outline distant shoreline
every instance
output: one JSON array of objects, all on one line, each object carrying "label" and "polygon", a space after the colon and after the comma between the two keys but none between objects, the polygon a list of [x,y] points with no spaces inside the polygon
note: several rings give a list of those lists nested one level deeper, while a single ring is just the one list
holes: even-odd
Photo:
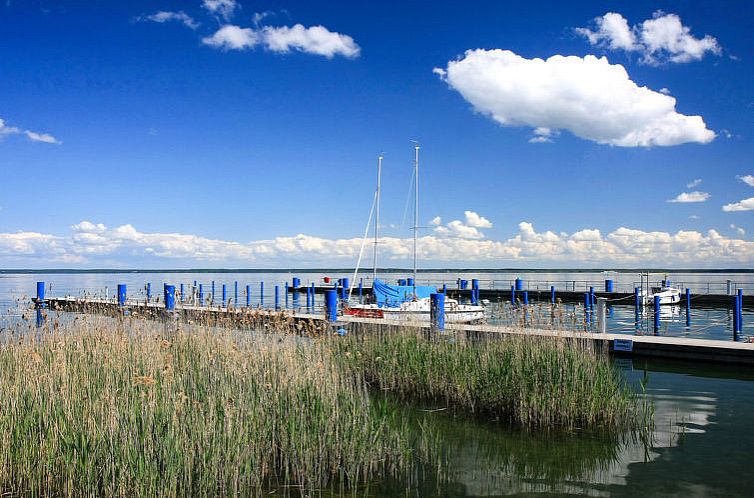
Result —
[{"label": "distant shoreline", "polygon": [[[0,275],[7,274],[114,274],[137,273],[340,273],[353,272],[355,268],[255,268],[190,268],[178,269],[174,268],[162,269],[124,269],[120,268],[74,269],[0,269]],[[665,268],[594,268],[590,269],[582,268],[420,268],[417,273],[587,273],[638,273],[642,272],[659,273],[734,273],[746,274],[754,273],[754,269],[719,268],[715,269]],[[404,273],[414,271],[408,268],[379,268],[378,273]],[[363,272],[371,272],[371,269],[364,269]]]}]

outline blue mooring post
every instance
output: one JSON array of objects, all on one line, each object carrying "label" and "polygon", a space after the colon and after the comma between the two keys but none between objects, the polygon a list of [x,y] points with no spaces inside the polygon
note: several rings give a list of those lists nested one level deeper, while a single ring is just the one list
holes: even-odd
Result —
[{"label": "blue mooring post", "polygon": [[[415,284],[415,282],[413,278],[407,278],[406,281],[406,285],[409,286],[414,286]],[[346,279],[345,279],[346,281],[348,280]]]},{"label": "blue mooring post", "polygon": [[312,310],[314,310],[316,303],[316,298],[315,300],[316,294],[316,290],[314,282],[312,282],[310,287],[311,291],[311,306]]},{"label": "blue mooring post", "polygon": [[237,307],[238,307],[238,281],[234,281],[234,306]]},{"label": "blue mooring post", "polygon": [[175,311],[175,286],[166,284],[164,286],[164,297],[165,309],[168,311]]},{"label": "blue mooring post", "polygon": [[301,285],[300,278],[296,277],[292,277],[292,280],[291,285],[294,289],[298,289]]},{"label": "blue mooring post", "polygon": [[529,303],[529,301],[528,290],[523,292],[523,301],[524,305],[528,305]]},{"label": "blue mooring post", "polygon": [[363,295],[363,278],[360,278],[358,289],[359,289],[359,294],[360,302]]},{"label": "blue mooring post", "polygon": [[743,291],[739,288],[737,292],[738,306],[738,327],[739,325],[738,331],[741,332],[743,331],[743,317],[742,313],[743,303]]},{"label": "blue mooring post", "polygon": [[[307,309],[311,308],[311,289],[312,288],[308,287],[306,289],[306,307]],[[294,307],[295,309],[295,304]]]},{"label": "blue mooring post", "polygon": [[151,283],[147,282],[149,283],[146,283],[146,292],[147,304],[151,299]]},{"label": "blue mooring post", "polygon": [[288,309],[289,297],[289,284],[286,282],[284,285],[285,304],[285,308]]},{"label": "blue mooring post", "polygon": [[246,285],[246,306],[248,309],[251,305],[251,287],[250,285]]},{"label": "blue mooring post", "polygon": [[180,285],[180,301],[183,303],[185,299],[184,296],[184,285],[182,282]]},{"label": "blue mooring post", "polygon": [[590,292],[589,290],[590,298],[590,309],[592,310],[594,309],[595,299],[594,287],[590,287]]},{"label": "blue mooring post", "polygon": [[738,295],[734,293],[733,298],[734,305],[733,308],[733,329],[734,337],[739,331],[739,325],[738,321],[739,317],[739,304]]},{"label": "blue mooring post", "polygon": [[215,294],[215,282],[213,279],[211,282],[211,287],[210,304],[213,304],[216,292]]},{"label": "blue mooring post", "polygon": [[260,283],[260,304],[263,308],[264,306],[264,283],[262,280]]},{"label": "blue mooring post", "polygon": [[511,288],[511,302],[514,306],[516,303],[516,299],[515,295],[516,291],[515,286],[512,285]]},{"label": "blue mooring post", "polygon": [[551,292],[551,304],[555,304],[556,302],[556,293],[555,286],[551,286],[550,290]]},{"label": "blue mooring post", "polygon": [[443,286],[443,294],[447,295],[447,284],[444,283]]},{"label": "blue mooring post", "polygon": [[203,306],[204,304],[203,285],[204,284],[199,284],[198,298],[199,302],[199,306]]},{"label": "blue mooring post", "polygon": [[38,281],[36,284],[36,292],[37,298],[36,307],[41,308],[46,306],[45,301],[45,281]]},{"label": "blue mooring post", "polygon": [[227,300],[226,284],[222,284],[222,302],[221,306],[224,307],[226,306]]},{"label": "blue mooring post", "polygon": [[654,331],[656,332],[659,330],[660,326],[660,297],[658,296],[654,296]]},{"label": "blue mooring post", "polygon": [[327,321],[332,322],[337,321],[337,291],[333,289],[325,290],[325,316]]},{"label": "blue mooring post", "polygon": [[515,290],[518,291],[522,291],[523,289],[523,280],[519,278],[516,278],[515,281]]},{"label": "blue mooring post", "polygon": [[343,278],[342,281],[341,299],[346,301],[348,293],[348,289],[350,288],[350,283],[349,278]]},{"label": "blue mooring post", "polygon": [[279,310],[280,309],[279,296],[279,285],[275,285],[274,290],[275,294],[275,310]]},{"label": "blue mooring post", "polygon": [[125,306],[127,297],[127,288],[126,284],[118,284],[117,287],[117,297],[118,305],[122,307]]},{"label": "blue mooring post", "polygon": [[441,293],[431,293],[430,298],[431,306],[430,311],[432,328],[436,330],[444,330],[445,322],[445,294]]},{"label": "blue mooring post", "polygon": [[614,292],[614,281],[610,279],[606,279],[608,280],[605,280],[605,292]]}]

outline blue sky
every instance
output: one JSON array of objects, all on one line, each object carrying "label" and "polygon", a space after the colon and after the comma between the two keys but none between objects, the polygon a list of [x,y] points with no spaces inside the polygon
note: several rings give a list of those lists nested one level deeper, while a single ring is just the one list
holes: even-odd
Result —
[{"label": "blue sky", "polygon": [[0,7],[0,120],[0,267],[353,266],[372,201],[377,154],[384,151],[382,260],[389,266],[408,265],[410,212],[403,223],[413,157],[412,138],[421,142],[421,253],[423,266],[701,266],[750,267],[754,262],[754,163],[753,17],[747,2],[425,2],[299,2],[226,0],[101,2],[7,0]]}]

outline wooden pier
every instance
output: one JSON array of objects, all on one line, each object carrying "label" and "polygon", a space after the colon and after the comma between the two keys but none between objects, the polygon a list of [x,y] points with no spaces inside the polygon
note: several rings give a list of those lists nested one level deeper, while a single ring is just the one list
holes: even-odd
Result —
[{"label": "wooden pier", "polygon": [[[617,355],[639,358],[650,357],[754,366],[754,343],[658,336],[564,331],[489,325],[485,324],[475,325],[448,324],[441,333],[456,335],[463,338],[473,338],[482,335],[555,337],[569,339],[589,340]],[[317,330],[326,330],[342,328],[348,329],[349,324],[363,324],[364,328],[380,325],[429,328],[429,324],[408,324],[404,322],[392,322],[387,320],[342,316],[335,322],[328,322],[321,314],[295,313],[289,310],[279,311],[268,309],[179,305],[174,312],[169,312],[159,303],[129,300],[122,307],[112,300],[65,297],[45,299],[43,303],[51,310],[80,313],[99,313],[113,315],[129,314],[133,316],[155,319],[171,316],[187,320],[204,320],[229,326],[244,326],[252,315],[255,323],[267,321],[271,324],[282,319],[296,323],[305,322]]]}]

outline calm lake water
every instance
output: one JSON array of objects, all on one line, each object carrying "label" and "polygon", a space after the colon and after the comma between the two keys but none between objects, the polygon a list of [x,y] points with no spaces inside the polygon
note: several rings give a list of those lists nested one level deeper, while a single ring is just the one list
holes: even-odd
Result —
[{"label": "calm lake water", "polygon": [[[323,277],[339,278],[347,277],[354,281],[352,272],[193,272],[167,273],[130,271],[125,273],[61,273],[43,274],[21,273],[0,273],[0,325],[22,315],[35,291],[37,281],[46,281],[48,297],[88,295],[113,298],[118,282],[127,284],[129,298],[146,299],[146,283],[151,283],[151,294],[154,300],[160,296],[163,283],[175,284],[178,289],[182,282],[187,295],[195,282],[202,285],[205,298],[211,294],[214,280],[216,303],[222,300],[222,285],[226,284],[227,299],[235,299],[235,283],[238,282],[238,306],[246,306],[246,285],[250,288],[249,302],[254,306],[274,307],[275,286],[279,286],[280,306],[306,307],[304,294],[295,304],[291,295],[285,303],[284,285],[295,276],[300,277],[302,285],[324,285]],[[608,331],[612,333],[665,335],[725,340],[751,340],[754,335],[754,309],[744,307],[743,332],[734,338],[732,307],[704,307],[692,305],[687,327],[686,307],[678,306],[663,307],[660,314],[661,326],[656,332],[651,309],[641,312],[637,328],[635,309],[630,299],[608,305]],[[612,279],[616,292],[630,292],[641,283],[637,272],[556,272],[552,271],[520,272],[465,272],[449,270],[445,272],[420,272],[417,284],[455,287],[458,278],[479,280],[481,288],[509,289],[517,277],[524,279],[524,289],[549,291],[551,285],[562,290],[586,291],[591,287],[604,291],[605,279]],[[690,288],[692,293],[726,294],[729,280],[732,291],[741,287],[746,295],[754,294],[754,273],[670,273],[666,276],[680,289]],[[565,304],[559,312],[558,328],[584,330],[583,305]],[[488,321],[494,324],[520,323],[523,317],[505,303],[491,303]],[[553,326],[550,306],[534,306],[526,318],[532,326],[547,327]],[[408,272],[381,273],[379,277],[390,282],[408,276]],[[365,287],[371,287],[371,271],[359,275]],[[656,273],[650,279],[655,283],[664,278],[666,274]],[[314,312],[321,310],[322,295],[318,295]],[[357,299],[356,288],[353,299]]]},{"label": "calm lake water", "polygon": [[[647,392],[655,405],[655,430],[650,445],[636,440],[580,432],[568,433],[527,432],[484,421],[473,421],[443,412],[413,412],[415,423],[421,422],[427,430],[435,431],[448,460],[448,467],[439,476],[435,469],[423,469],[411,496],[484,497],[545,494],[559,496],[578,495],[601,496],[751,496],[750,474],[752,465],[751,450],[754,446],[754,371],[671,362],[622,361],[620,367],[628,378],[637,383],[646,370],[649,378]],[[374,495],[383,497],[404,495],[397,486],[392,488],[386,483]]]},{"label": "calm lake water", "polygon": [[[411,486],[391,481],[375,483],[365,495],[383,498],[396,496],[437,497],[485,497],[519,495],[656,496],[751,496],[750,477],[754,444],[754,369],[677,362],[615,359],[616,364],[633,385],[638,385],[646,370],[649,380],[647,392],[655,406],[655,428],[650,443],[629,437],[581,432],[528,432],[488,420],[470,419],[439,406],[405,407],[405,418],[417,428],[432,432],[447,463],[442,467],[417,467]],[[260,281],[265,281],[264,305],[274,305],[274,287],[292,279],[293,273],[129,273],[45,274],[0,274],[0,328],[23,321],[22,315],[33,316],[28,312],[37,279],[48,283],[48,296],[95,294],[112,296],[116,283],[127,283],[130,296],[143,298],[145,282],[151,282],[154,296],[159,294],[163,282],[190,285],[196,280],[210,290],[213,279],[219,296],[222,283],[227,283],[228,298],[234,298],[234,281],[239,281],[239,300],[245,305],[245,285],[252,286],[252,305],[261,304]],[[421,273],[420,283],[454,284],[456,278],[479,278],[482,287],[508,288],[517,275],[527,280],[529,288],[557,286],[576,281],[576,288],[603,285],[606,277],[616,281],[616,290],[632,289],[639,274],[564,273],[521,274],[496,273]],[[659,333],[732,340],[729,309],[692,309],[692,328],[686,330],[684,311],[670,311]],[[754,292],[754,277],[750,274],[693,274],[673,274],[670,279],[691,290],[724,293],[727,279],[749,292]],[[614,306],[610,320],[610,332],[635,333],[633,306]],[[325,273],[295,272],[304,284],[321,283]],[[752,335],[752,310],[745,310],[745,336]],[[512,311],[502,304],[493,320],[507,320]],[[384,278],[391,281],[406,274],[386,274]],[[347,274],[329,273],[330,277],[343,277]],[[579,313],[578,306],[566,309]]]}]

